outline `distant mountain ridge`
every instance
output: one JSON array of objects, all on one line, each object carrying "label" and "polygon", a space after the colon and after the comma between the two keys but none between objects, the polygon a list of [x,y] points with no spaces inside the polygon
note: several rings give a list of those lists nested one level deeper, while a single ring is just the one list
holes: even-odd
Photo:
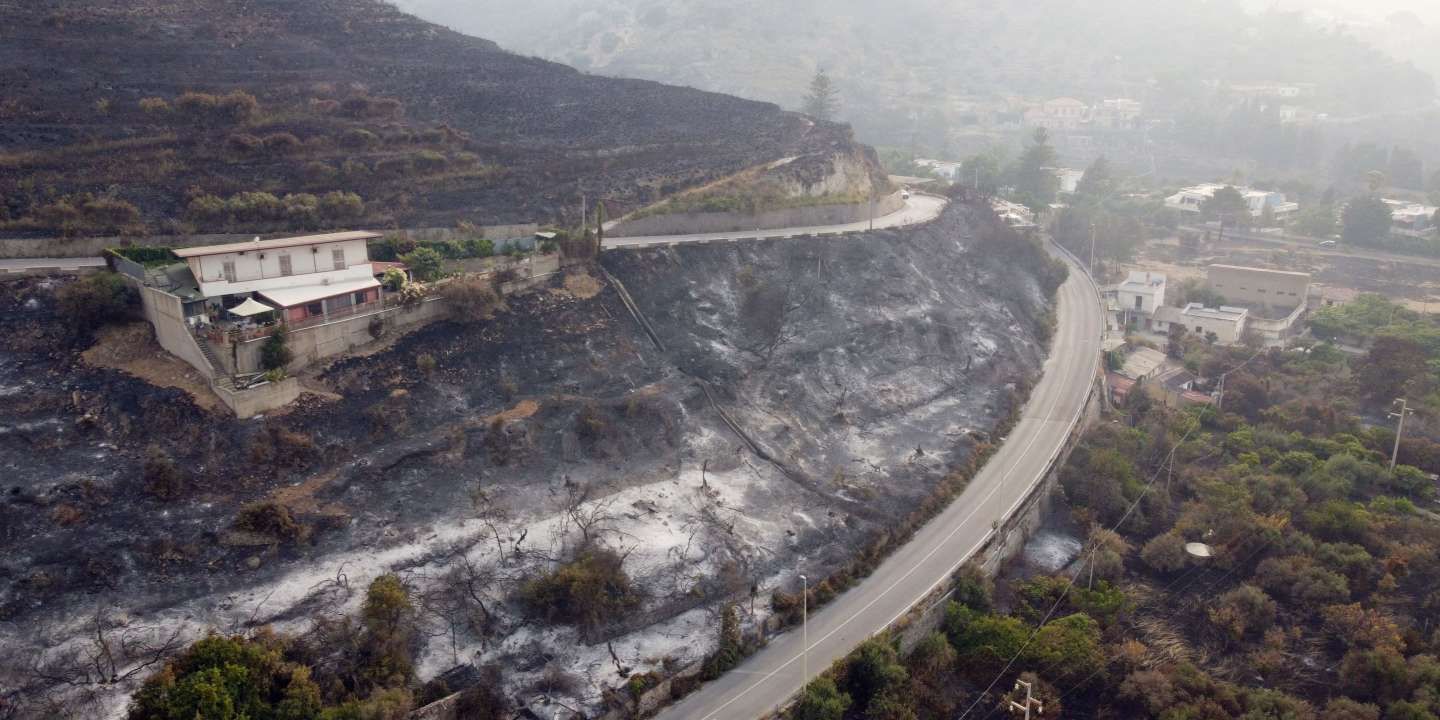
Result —
[{"label": "distant mountain ridge", "polygon": [[1331,113],[1402,109],[1428,104],[1436,97],[1433,78],[1346,35],[1311,27],[1297,14],[1275,12],[1249,13],[1232,0],[1098,0],[1088,3],[1060,0],[997,3],[992,0],[897,0],[888,4],[855,0],[727,0],[395,0],[399,5],[460,29],[480,29],[507,48],[555,59],[592,71],[675,82],[798,107],[810,75],[821,66],[837,79],[845,99],[842,114],[868,140],[901,144],[954,97],[993,95],[1137,97],[1159,104],[1173,85],[1199,86],[1206,81],[1316,83]]},{"label": "distant mountain ridge", "polygon": [[[28,0],[0,5],[0,232],[85,233],[274,229],[333,224],[412,225],[575,219],[582,194],[632,208],[763,162],[851,143],[844,127],[815,125],[770,104],[651,82],[591,76],[558,64],[501,51],[496,44],[417,19],[379,0],[134,0]],[[364,203],[358,214],[316,215],[315,203],[334,193],[356,193]]]}]

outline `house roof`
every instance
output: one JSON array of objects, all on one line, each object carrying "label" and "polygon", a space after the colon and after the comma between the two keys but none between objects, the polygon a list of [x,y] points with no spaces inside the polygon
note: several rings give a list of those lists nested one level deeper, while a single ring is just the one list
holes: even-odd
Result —
[{"label": "house roof", "polygon": [[377,279],[367,278],[325,284],[298,286],[260,291],[258,294],[282,308],[288,308],[328,298],[377,287],[381,284]]},{"label": "house roof", "polygon": [[1208,267],[1214,269],[1232,270],[1267,274],[1272,275],[1278,275],[1309,279],[1312,276],[1308,273],[1289,271],[1277,270],[1222,264],[1213,264]]},{"label": "house roof", "polygon": [[1203,318],[1235,322],[1244,318],[1248,315],[1248,309],[1229,306],[1221,306],[1217,308],[1208,308],[1198,303],[1190,303],[1183,311],[1183,315],[1190,317]]},{"label": "house roof", "polygon": [[175,249],[173,253],[182,258],[241,252],[258,251],[289,247],[313,245],[358,240],[368,240],[380,238],[379,234],[366,231],[348,231],[334,233],[261,240],[257,238],[253,241],[217,245]]}]

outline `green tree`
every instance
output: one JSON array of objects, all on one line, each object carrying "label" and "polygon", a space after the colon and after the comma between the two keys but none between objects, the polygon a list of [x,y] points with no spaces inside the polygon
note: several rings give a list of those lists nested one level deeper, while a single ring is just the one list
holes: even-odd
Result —
[{"label": "green tree", "polygon": [[1049,142],[1048,131],[1042,127],[1036,128],[1026,148],[1010,172],[1018,200],[1037,213],[1041,212],[1056,200],[1059,182],[1052,169],[1056,162],[1056,152]]},{"label": "green tree", "polygon": [[859,705],[868,708],[874,700],[899,690],[908,682],[908,673],[890,640],[885,637],[875,637],[865,642],[850,655],[843,674],[843,689]]},{"label": "green tree", "polygon": [[1118,181],[1114,176],[1108,159],[1103,155],[1098,158],[1088,167],[1077,185],[1075,193],[1077,200],[1082,200],[1099,203],[1106,200],[1113,196],[1118,186]]},{"label": "green tree", "polygon": [[1377,338],[1362,362],[1354,363],[1352,367],[1356,382],[1365,397],[1379,405],[1387,405],[1396,399],[1404,396],[1415,381],[1429,377],[1431,370],[1425,348],[1418,343],[1407,338],[1386,335]]},{"label": "green tree", "polygon": [[1345,207],[1342,214],[1342,236],[1346,242],[1364,245],[1381,245],[1388,238],[1393,220],[1393,214],[1389,206],[1377,197],[1371,196],[1363,196],[1352,199]]},{"label": "green tree", "polygon": [[307,668],[282,660],[286,642],[277,636],[262,634],[252,638],[211,635],[198,641],[145,682],[132,699],[128,713],[129,720],[239,720],[262,718],[281,720],[313,720],[320,710],[320,693]]},{"label": "green tree", "polygon": [[839,108],[838,92],[824,69],[820,69],[811,80],[808,93],[804,100],[802,108],[803,112],[821,122],[829,122],[834,118]]},{"label": "green tree", "polygon": [[443,257],[434,249],[427,247],[420,247],[405,255],[401,256],[400,260],[409,268],[413,277],[417,280],[423,282],[431,282],[439,279],[445,274],[445,265]]},{"label": "green tree", "polygon": [[960,181],[961,185],[967,185],[985,193],[995,193],[1002,181],[1002,163],[995,153],[981,153],[966,158],[963,162]]},{"label": "green tree", "polygon": [[280,370],[286,367],[293,359],[293,352],[288,348],[286,333],[283,326],[275,329],[262,345],[260,351],[261,366],[267,370]]},{"label": "green tree", "polygon": [[1326,204],[1306,208],[1297,215],[1292,227],[1295,233],[1310,237],[1324,239],[1332,237],[1336,234],[1338,226],[1334,207]]},{"label": "green tree", "polygon": [[789,713],[790,720],[843,720],[845,714],[853,702],[850,696],[839,691],[834,682],[828,677],[822,676],[808,683]]},{"label": "green tree", "polygon": [[129,317],[138,303],[138,292],[116,273],[102,272],[62,286],[56,293],[57,310],[67,321],[70,327],[81,330],[89,330],[104,324]]},{"label": "green tree", "polygon": [[1200,205],[1202,216],[1208,220],[1219,220],[1228,225],[1248,226],[1253,219],[1248,205],[1243,195],[1235,187],[1227,186],[1216,191]]}]

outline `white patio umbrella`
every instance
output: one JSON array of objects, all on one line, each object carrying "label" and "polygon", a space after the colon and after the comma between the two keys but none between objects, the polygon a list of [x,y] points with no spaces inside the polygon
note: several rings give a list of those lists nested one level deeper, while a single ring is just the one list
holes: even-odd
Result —
[{"label": "white patio umbrella", "polygon": [[250,317],[265,313],[272,312],[276,309],[257,301],[252,297],[246,299],[242,304],[229,308],[228,312],[234,315],[244,317]]}]

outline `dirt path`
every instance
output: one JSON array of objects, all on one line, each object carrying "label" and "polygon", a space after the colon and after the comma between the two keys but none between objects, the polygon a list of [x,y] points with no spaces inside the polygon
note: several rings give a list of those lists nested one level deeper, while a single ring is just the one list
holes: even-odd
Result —
[{"label": "dirt path", "polygon": [[137,322],[123,325],[108,326],[97,332],[95,344],[81,354],[83,361],[89,366],[119,370],[156,386],[177,388],[185,391],[201,407],[210,412],[222,413],[228,411],[211,389],[208,381],[193,368],[163,350],[158,344],[148,323]]}]

